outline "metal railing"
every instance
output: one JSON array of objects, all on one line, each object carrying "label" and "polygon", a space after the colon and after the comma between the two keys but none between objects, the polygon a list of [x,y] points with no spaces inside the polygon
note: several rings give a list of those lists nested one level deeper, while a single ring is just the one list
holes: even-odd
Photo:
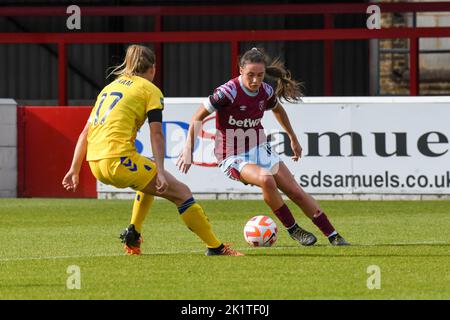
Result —
[{"label": "metal railing", "polygon": [[[333,40],[359,40],[404,38],[409,39],[410,95],[414,96],[419,94],[419,39],[430,37],[450,37],[450,27],[421,27],[389,28],[369,30],[365,25],[360,28],[334,28],[334,16],[338,14],[365,14],[369,4],[312,4],[290,5],[251,5],[229,6],[195,6],[171,7],[167,6],[81,7],[82,15],[91,16],[154,16],[154,32],[76,32],[54,33],[0,33],[0,43],[33,44],[53,43],[58,45],[58,95],[59,105],[67,105],[67,46],[76,43],[137,43],[141,42],[154,43],[156,55],[162,59],[162,43],[209,42],[226,42],[230,43],[231,76],[237,76],[237,61],[239,53],[239,43],[245,41],[295,41],[324,40],[324,95],[333,95]],[[324,16],[324,29],[263,30],[211,31],[186,31],[164,32],[162,23],[164,16],[187,16],[220,15],[244,16],[249,14],[254,15],[293,15],[320,14]],[[382,13],[395,12],[450,12],[450,2],[429,2],[427,3],[373,3],[379,6]],[[0,7],[0,16],[67,16],[66,7]],[[162,76],[159,72],[155,82],[162,83]]]}]

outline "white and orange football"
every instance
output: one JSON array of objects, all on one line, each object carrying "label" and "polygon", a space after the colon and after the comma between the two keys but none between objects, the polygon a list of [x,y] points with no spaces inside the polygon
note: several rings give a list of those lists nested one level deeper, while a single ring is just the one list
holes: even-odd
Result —
[{"label": "white and orange football", "polygon": [[278,229],[276,224],[270,217],[262,215],[258,215],[250,219],[246,224],[244,228],[244,237],[246,241],[250,246],[257,247],[268,247],[272,246],[277,239],[277,235]]}]

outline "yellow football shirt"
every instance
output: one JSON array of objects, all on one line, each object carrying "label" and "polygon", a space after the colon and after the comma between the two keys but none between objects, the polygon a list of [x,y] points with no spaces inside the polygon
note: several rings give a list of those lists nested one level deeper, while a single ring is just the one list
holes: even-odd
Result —
[{"label": "yellow football shirt", "polygon": [[91,161],[110,158],[128,156],[136,152],[135,141],[138,129],[144,124],[148,112],[155,109],[163,109],[163,96],[159,88],[149,81],[141,77],[137,76],[128,77],[122,76],[117,79],[105,87],[98,96],[94,107],[91,112],[89,119],[90,124],[88,134],[87,160]]}]

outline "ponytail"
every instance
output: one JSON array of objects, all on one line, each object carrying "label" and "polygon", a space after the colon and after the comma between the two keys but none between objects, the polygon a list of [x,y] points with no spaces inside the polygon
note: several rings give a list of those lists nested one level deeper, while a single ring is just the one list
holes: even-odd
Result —
[{"label": "ponytail", "polygon": [[295,103],[300,101],[303,94],[301,88],[302,88],[302,84],[292,79],[290,71],[286,69],[283,63],[279,59],[275,59],[269,66],[266,66],[266,73],[269,77],[274,79],[277,83],[275,93],[278,98],[282,98],[289,102]]}]

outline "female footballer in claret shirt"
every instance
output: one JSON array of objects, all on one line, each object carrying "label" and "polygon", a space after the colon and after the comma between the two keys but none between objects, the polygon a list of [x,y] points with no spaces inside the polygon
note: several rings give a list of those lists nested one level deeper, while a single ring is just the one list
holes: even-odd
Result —
[{"label": "female footballer in claret shirt", "polygon": [[[164,158],[165,142],[162,129],[163,94],[152,82],[155,74],[155,55],[149,48],[138,45],[130,45],[127,50],[125,60],[111,72],[118,77],[101,91],[87,123],[78,140],[70,169],[63,179],[62,184],[68,191],[75,191],[79,183],[79,172],[85,156],[93,174],[100,182],[120,188],[130,188],[137,190],[130,223],[120,236],[126,252],[131,255],[141,255],[142,232],[143,222],[153,202],[155,195],[169,200],[177,206],[181,218],[188,228],[196,234],[207,245],[206,256],[217,255],[241,256],[242,254],[219,241],[213,232],[210,223],[201,206],[196,203],[189,188],[164,169]],[[138,130],[147,119],[149,123],[151,145],[154,158],[151,160],[139,154],[135,146],[135,141]]]},{"label": "female footballer in claret shirt", "polygon": [[[260,49],[254,48],[244,53],[239,62],[240,75],[217,88],[196,111],[190,124],[187,141],[177,163],[180,172],[187,173],[191,165],[195,139],[201,127],[202,120],[212,113],[216,113],[215,153],[219,166],[226,176],[234,180],[261,187],[264,200],[288,231],[290,237],[306,247],[312,245],[318,240],[314,235],[299,226],[290,210],[283,200],[279,190],[289,197],[312,221],[328,239],[332,245],[345,245],[349,244],[335,229],[315,199],[303,190],[287,167],[269,145],[261,121],[266,111],[272,111],[276,119],[289,136],[294,154],[292,161],[298,161],[301,156],[302,149],[285,110],[278,100],[281,98],[289,102],[299,102],[301,95],[300,84],[291,78],[290,73],[278,59],[271,63],[269,57]],[[276,81],[276,89],[264,81],[266,76]]]}]

